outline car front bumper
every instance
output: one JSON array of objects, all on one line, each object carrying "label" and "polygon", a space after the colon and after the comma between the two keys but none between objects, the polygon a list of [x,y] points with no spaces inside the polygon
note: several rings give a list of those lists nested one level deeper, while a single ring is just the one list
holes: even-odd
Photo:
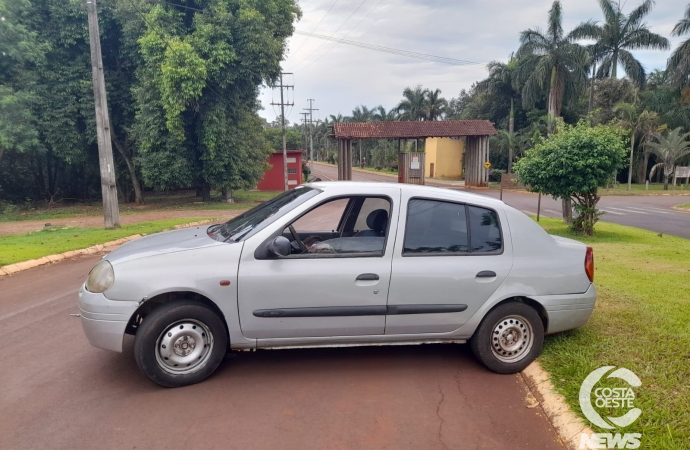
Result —
[{"label": "car front bumper", "polygon": [[548,325],[547,334],[556,333],[582,327],[588,320],[594,310],[596,299],[596,290],[592,283],[587,291],[581,294],[555,295],[530,297],[544,306],[548,316]]},{"label": "car front bumper", "polygon": [[96,347],[117,352],[122,352],[125,330],[130,319],[139,306],[137,301],[115,301],[107,299],[103,294],[88,292],[83,285],[79,293],[79,303],[82,327],[90,344]]}]

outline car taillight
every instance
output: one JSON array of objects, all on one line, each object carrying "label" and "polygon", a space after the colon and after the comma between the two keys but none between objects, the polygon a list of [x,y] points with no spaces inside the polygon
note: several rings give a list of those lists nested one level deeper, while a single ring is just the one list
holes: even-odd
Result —
[{"label": "car taillight", "polygon": [[584,264],[585,266],[585,271],[590,281],[593,282],[594,278],[594,262],[593,251],[592,247],[587,246],[586,255]]}]

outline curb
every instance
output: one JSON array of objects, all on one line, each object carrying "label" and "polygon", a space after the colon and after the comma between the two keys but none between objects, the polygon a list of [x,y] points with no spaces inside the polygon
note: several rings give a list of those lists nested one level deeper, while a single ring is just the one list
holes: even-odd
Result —
[{"label": "curb", "polygon": [[519,374],[538,403],[527,407],[540,406],[549,421],[557,432],[559,441],[567,448],[575,450],[579,448],[581,434],[586,433],[590,435],[594,432],[585,422],[572,411],[565,401],[565,397],[557,392],[549,379],[549,375],[542,367],[538,361],[534,361]]},{"label": "curb", "polygon": [[[82,249],[73,250],[36,259],[28,260],[0,267],[0,277],[11,275],[19,272],[43,265],[58,262],[62,260],[79,256],[95,254],[104,251],[112,251],[116,247],[125,243],[142,237],[141,233],[126,237]],[[197,226],[212,222],[211,219],[179,225],[176,225],[172,228],[178,229]]]}]

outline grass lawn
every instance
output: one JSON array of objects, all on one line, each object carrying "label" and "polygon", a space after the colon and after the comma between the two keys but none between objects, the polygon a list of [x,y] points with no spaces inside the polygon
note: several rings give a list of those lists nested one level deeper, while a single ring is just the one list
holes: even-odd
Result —
[{"label": "grass lawn", "polygon": [[690,203],[686,203],[686,204],[677,205],[676,208],[688,210],[690,211]]},{"label": "grass lawn", "polygon": [[199,221],[203,218],[185,218],[183,219],[176,219],[145,222],[122,226],[120,229],[106,230],[102,228],[81,228],[59,227],[48,228],[40,231],[23,235],[0,236],[0,267],[18,262],[73,250],[81,249],[136,234],[150,234],[173,228],[175,225]]},{"label": "grass lawn", "polygon": [[[549,233],[578,239],[593,247],[595,256],[595,282],[598,292],[597,306],[589,322],[582,329],[547,338],[540,362],[552,376],[552,380],[576,413],[580,413],[578,398],[581,383],[592,370],[607,365],[629,368],[642,380],[643,386],[635,389],[635,406],[642,409],[642,416],[625,431],[643,433],[641,448],[658,449],[690,449],[690,240],[668,236],[659,237],[655,232],[601,222],[596,225],[596,236],[589,238],[574,235],[557,219],[542,219],[540,223]],[[618,416],[627,411],[609,410],[607,415]],[[611,430],[596,430],[603,433]]]},{"label": "grass lawn", "polygon": [[[234,203],[229,203],[222,201],[219,193],[208,202],[203,202],[191,191],[187,191],[168,194],[161,194],[151,193],[145,196],[145,202],[142,206],[131,203],[120,203],[120,215],[126,215],[152,211],[169,210],[242,210],[251,208],[258,202],[267,200],[275,196],[280,192],[266,191],[249,191],[239,190],[233,192]],[[0,222],[6,222],[26,220],[54,220],[71,217],[103,215],[102,205],[99,201],[67,205],[61,203],[24,207],[10,206],[0,207]]]}]

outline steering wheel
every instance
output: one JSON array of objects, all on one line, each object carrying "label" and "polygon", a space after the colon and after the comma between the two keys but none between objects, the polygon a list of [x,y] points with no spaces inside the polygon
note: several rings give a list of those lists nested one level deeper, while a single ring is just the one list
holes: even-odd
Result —
[{"label": "steering wheel", "polygon": [[302,253],[303,253],[307,252],[307,248],[295,230],[293,226],[294,225],[289,225],[289,228],[291,233],[295,239],[299,246]]}]

